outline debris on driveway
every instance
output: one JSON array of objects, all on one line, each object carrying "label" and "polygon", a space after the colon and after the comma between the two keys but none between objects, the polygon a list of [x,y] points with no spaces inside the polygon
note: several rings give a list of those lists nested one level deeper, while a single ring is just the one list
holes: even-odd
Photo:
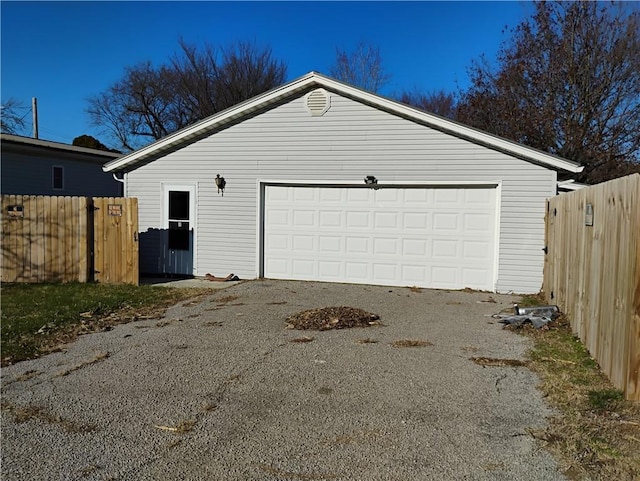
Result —
[{"label": "debris on driveway", "polygon": [[306,310],[289,316],[286,320],[288,329],[295,329],[304,330],[308,329],[324,331],[324,330],[350,328],[353,327],[367,327],[375,325],[380,325],[378,315],[356,308],[344,306],[338,307],[329,307]]},{"label": "debris on driveway", "polygon": [[500,322],[504,324],[516,327],[521,327],[527,322],[534,326],[537,330],[543,327],[560,316],[560,312],[558,306],[552,305],[545,306],[519,307],[516,303],[514,306],[514,314],[496,314],[491,317],[500,319]]}]

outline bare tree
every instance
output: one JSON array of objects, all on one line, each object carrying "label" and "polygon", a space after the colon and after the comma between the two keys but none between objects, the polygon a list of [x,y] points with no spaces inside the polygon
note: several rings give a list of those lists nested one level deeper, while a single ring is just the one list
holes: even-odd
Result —
[{"label": "bare tree", "polygon": [[0,105],[0,131],[4,133],[17,134],[23,132],[26,126],[25,121],[26,115],[30,112],[29,108],[25,107],[23,103],[14,98],[6,99],[8,100]]},{"label": "bare tree", "polygon": [[270,49],[259,49],[254,44],[238,43],[224,49],[216,49],[209,45],[199,48],[180,40],[180,51],[164,64],[154,67],[149,61],[126,69],[123,78],[112,85],[105,91],[88,100],[88,109],[93,125],[101,127],[126,150],[133,150],[270,89],[282,84],[287,76],[284,64],[274,59]]},{"label": "bare tree", "polygon": [[586,168],[579,181],[597,182],[640,170],[640,13],[635,5],[627,4],[603,4],[595,2],[536,2],[534,15],[516,27],[512,38],[499,52],[497,69],[492,69],[486,59],[474,63],[471,69],[472,86],[462,99],[457,114],[459,120],[508,138],[584,164]]},{"label": "bare tree", "polygon": [[330,71],[331,76],[336,79],[371,92],[377,92],[390,80],[391,76],[387,74],[382,64],[382,60],[379,47],[360,42],[354,51],[350,52],[338,49],[336,51],[336,62]]},{"label": "bare tree", "polygon": [[455,94],[441,90],[428,93],[420,93],[417,89],[412,92],[404,91],[398,98],[399,101],[406,104],[437,115],[450,119],[455,120],[457,109],[457,100]]}]

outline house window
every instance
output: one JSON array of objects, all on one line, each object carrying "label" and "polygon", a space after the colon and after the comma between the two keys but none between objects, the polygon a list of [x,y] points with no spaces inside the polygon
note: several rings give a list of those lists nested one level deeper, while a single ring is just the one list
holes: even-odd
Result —
[{"label": "house window", "polygon": [[171,250],[190,250],[190,212],[189,197],[190,193],[187,191],[170,191],[168,201],[169,218],[168,221],[169,227],[168,248]]},{"label": "house window", "polygon": [[64,168],[61,166],[53,166],[52,173],[52,185],[53,189],[58,190],[64,190]]}]

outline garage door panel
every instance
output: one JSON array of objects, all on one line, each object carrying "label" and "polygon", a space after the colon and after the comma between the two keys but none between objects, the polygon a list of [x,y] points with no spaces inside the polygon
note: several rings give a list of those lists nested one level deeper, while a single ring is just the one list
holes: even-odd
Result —
[{"label": "garage door panel", "polygon": [[346,254],[371,254],[369,246],[371,239],[367,237],[346,237]]},{"label": "garage door panel", "polygon": [[318,250],[320,254],[337,254],[343,251],[343,239],[338,236],[332,236],[320,235],[318,238]]},{"label": "garage door panel", "polygon": [[410,285],[427,285],[429,281],[428,270],[425,266],[415,265],[402,265],[402,278]]},{"label": "garage door panel", "polygon": [[319,193],[319,200],[324,203],[342,203],[345,201],[344,196],[344,192],[340,189],[332,189],[326,188],[328,189],[321,189]]},{"label": "garage door panel", "polygon": [[467,231],[487,231],[489,227],[492,224],[490,216],[486,214],[468,213],[463,215],[463,219],[464,229]]},{"label": "garage door panel", "polygon": [[390,228],[394,230],[398,228],[398,220],[400,217],[400,213],[396,211],[394,212],[376,212],[374,215],[374,225],[376,229],[381,229]]},{"label": "garage door panel", "polygon": [[342,263],[335,261],[319,261],[318,266],[319,273],[320,277],[324,280],[331,280],[340,281],[343,276],[342,267]]},{"label": "garage door panel", "polygon": [[447,213],[439,212],[433,213],[433,232],[440,232],[444,231],[449,232],[457,232],[459,229],[459,218],[460,214],[455,212]]},{"label": "garage door panel", "polygon": [[472,260],[476,259],[484,261],[486,259],[492,256],[492,251],[493,247],[490,242],[472,241],[463,241],[463,255],[464,259],[468,260]]},{"label": "garage door panel", "polygon": [[403,191],[404,197],[404,204],[408,206],[417,204],[421,208],[425,203],[429,201],[428,196],[430,191],[426,189],[407,189]]},{"label": "garage door panel", "polygon": [[492,189],[464,189],[464,199],[466,204],[477,205],[493,206],[494,201],[495,203],[494,193]]},{"label": "garage door panel", "polygon": [[345,199],[346,197],[346,202],[352,203],[356,205],[359,203],[369,204],[370,200],[370,195],[372,191],[369,189],[357,188],[352,189],[347,189]]},{"label": "garage door panel", "polygon": [[338,211],[319,211],[319,221],[321,227],[342,227],[342,222],[343,214]]},{"label": "garage door panel", "polygon": [[393,238],[375,238],[373,244],[374,250],[373,248],[374,255],[387,255],[398,256],[400,253],[399,244],[399,239]]},{"label": "garage door panel", "polygon": [[402,213],[402,220],[403,218],[402,226],[404,230],[417,230],[421,231],[428,228],[429,224],[429,215],[425,213],[417,212]]},{"label": "garage door panel", "polygon": [[285,234],[268,234],[266,240],[267,244],[269,245],[271,249],[277,251],[279,250],[285,252],[290,249],[289,242],[290,236]]},{"label": "garage door panel", "polygon": [[486,284],[489,280],[485,269],[464,268],[462,271],[462,278],[464,283],[468,285],[481,285]]},{"label": "garage door panel", "polygon": [[371,228],[371,220],[370,222],[371,212],[354,211],[356,212],[347,212],[346,219],[346,229],[352,229],[354,228],[359,229]]},{"label": "garage door panel", "polygon": [[281,278],[286,278],[290,271],[289,264],[287,260],[276,258],[271,258],[266,260],[265,264],[265,270],[270,273],[270,277]]},{"label": "garage door panel", "polygon": [[372,189],[341,187],[312,187],[266,186],[264,226],[264,276],[275,278],[334,281],[391,285],[413,285],[438,288],[473,288],[493,290],[496,231],[496,188],[388,188]]},{"label": "garage door panel", "polygon": [[434,202],[439,205],[461,205],[461,194],[460,190],[456,189],[439,189],[434,192]]},{"label": "garage door panel", "polygon": [[301,252],[306,253],[312,253],[316,250],[315,245],[316,237],[311,235],[293,235],[293,250],[297,253]]},{"label": "garage door panel", "polygon": [[270,226],[274,226],[287,227],[289,226],[289,220],[290,212],[287,210],[279,210],[273,209],[275,210],[270,210],[268,216],[267,221]]},{"label": "garage door panel", "polygon": [[350,279],[350,282],[367,282],[371,277],[369,273],[370,267],[367,262],[351,262],[347,261],[345,264],[345,279]]},{"label": "garage door panel", "polygon": [[385,283],[394,284],[398,281],[398,272],[399,266],[395,264],[387,263],[388,264],[380,263],[374,263],[373,268],[373,275],[375,279],[379,279],[379,282]]},{"label": "garage door panel", "polygon": [[412,256],[424,257],[427,255],[427,251],[428,241],[425,239],[410,239],[404,238],[402,241],[402,255],[406,257],[407,256]]},{"label": "garage door panel", "polygon": [[308,210],[296,210],[293,214],[293,226],[306,227],[304,226],[311,227],[315,226],[316,222],[316,212]]},{"label": "garage door panel", "polygon": [[311,260],[303,259],[293,259],[292,266],[292,273],[297,279],[314,278],[316,277],[315,266],[315,261]]},{"label": "garage door panel", "polygon": [[459,250],[458,241],[451,239],[445,240],[433,240],[432,245],[432,257],[435,259],[451,258],[456,259],[459,255]]}]

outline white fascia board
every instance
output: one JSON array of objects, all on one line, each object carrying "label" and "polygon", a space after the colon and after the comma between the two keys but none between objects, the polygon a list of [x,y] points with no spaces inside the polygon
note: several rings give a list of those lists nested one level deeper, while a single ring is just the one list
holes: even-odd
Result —
[{"label": "white fascia board", "polygon": [[409,119],[498,150],[515,155],[521,158],[550,167],[574,173],[582,172],[584,166],[501,138],[425,112],[376,95],[313,72],[212,116],[125,156],[105,164],[102,169],[106,172],[120,169],[145,159],[206,132],[220,127],[227,123],[266,106],[307,87],[315,85],[329,89]]},{"label": "white fascia board", "polygon": [[185,141],[198,136],[209,130],[213,130],[233,120],[265,106],[280,99],[281,97],[301,89],[314,82],[313,72],[305,76],[232,107],[163,138],[124,157],[108,163],[102,167],[105,172],[121,169],[131,164],[144,160],[154,154],[168,149]]},{"label": "white fascia board", "polygon": [[584,167],[574,162],[539,151],[496,136],[420,110],[350,86],[316,74],[325,84],[354,97],[385,110],[394,112],[407,118],[432,126],[437,129],[507,152],[546,165],[574,173],[582,172]]},{"label": "white fascia board", "polygon": [[569,190],[570,191],[574,191],[589,187],[591,186],[587,184],[577,183],[574,179],[570,179],[565,181],[557,182],[557,187],[563,189]]}]

